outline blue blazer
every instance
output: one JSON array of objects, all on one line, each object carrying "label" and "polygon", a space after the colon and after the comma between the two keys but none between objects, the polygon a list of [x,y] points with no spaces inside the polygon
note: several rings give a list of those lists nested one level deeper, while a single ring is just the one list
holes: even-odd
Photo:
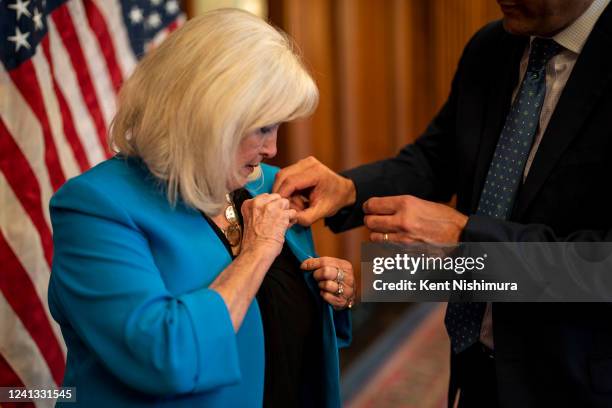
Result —
[{"label": "blue blazer", "polygon": [[[89,407],[166,407],[258,407],[262,405],[265,355],[262,323],[257,301],[253,301],[238,332],[234,332],[226,305],[218,293],[207,288],[231,261],[229,254],[201,213],[180,202],[173,208],[168,204],[163,186],[155,179],[141,161],[136,159],[112,158],[66,183],[52,198],[50,207],[54,234],[54,256],[48,299],[52,315],[61,326],[68,351],[64,385],[77,387],[77,404]],[[349,344],[352,335],[349,311],[336,312],[320,298],[318,286],[310,273],[304,273],[305,281],[320,305],[323,328],[323,370],[320,375],[329,407],[340,407],[338,349]],[[310,230],[295,225],[286,233],[286,242],[299,260],[316,256]],[[252,195],[269,192],[278,168],[262,165],[264,179],[246,186]]]}]

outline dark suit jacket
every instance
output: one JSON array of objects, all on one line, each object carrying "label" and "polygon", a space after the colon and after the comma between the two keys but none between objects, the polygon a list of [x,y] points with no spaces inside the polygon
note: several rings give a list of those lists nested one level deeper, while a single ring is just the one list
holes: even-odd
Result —
[{"label": "dark suit jacket", "polygon": [[[518,194],[510,222],[474,215],[489,165],[510,106],[512,91],[518,84],[519,64],[528,39],[507,34],[499,21],[482,28],[467,44],[459,64],[448,100],[421,137],[414,144],[404,147],[396,157],[353,169],[343,173],[356,183],[357,204],[326,221],[335,232],[351,228],[363,222],[362,203],[370,197],[409,194],[430,200],[447,201],[456,193],[458,210],[471,216],[462,236],[462,241],[612,241],[612,4],[602,14],[577,61],[547,128],[528,176]],[[502,406],[515,407],[573,406],[612,406],[612,305],[565,303],[533,304],[497,303],[492,305],[499,398]]]}]

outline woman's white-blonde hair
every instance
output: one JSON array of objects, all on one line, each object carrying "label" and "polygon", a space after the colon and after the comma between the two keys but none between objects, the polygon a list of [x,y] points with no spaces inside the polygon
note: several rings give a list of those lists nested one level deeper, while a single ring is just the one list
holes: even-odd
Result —
[{"label": "woman's white-blonde hair", "polygon": [[314,111],[318,102],[318,89],[294,50],[293,44],[287,36],[252,14],[236,9],[220,9],[203,14],[188,21],[143,58],[121,89],[118,111],[113,121],[110,138],[111,148],[120,155],[140,157],[154,175],[166,184],[168,200],[174,205],[180,197],[186,204],[210,215],[217,214],[224,205],[229,180],[237,177],[235,157],[241,139],[249,132],[265,126],[288,121],[308,115]]}]

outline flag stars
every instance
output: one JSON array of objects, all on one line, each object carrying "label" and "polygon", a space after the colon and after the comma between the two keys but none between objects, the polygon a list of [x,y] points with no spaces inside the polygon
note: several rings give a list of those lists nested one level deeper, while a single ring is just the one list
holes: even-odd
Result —
[{"label": "flag stars", "polygon": [[41,15],[40,11],[36,8],[32,19],[34,23],[34,26],[36,30],[42,30],[43,28],[42,13]]},{"label": "flag stars", "polygon": [[169,0],[165,5],[166,12],[171,15],[176,14],[179,10],[179,6],[177,1],[175,0]]},{"label": "flag stars", "polygon": [[155,6],[159,6],[161,4],[162,0],[150,0],[151,5]]},{"label": "flag stars", "polygon": [[16,14],[16,18],[18,21],[21,17],[24,13],[27,17],[31,17],[31,13],[30,12],[27,8],[30,2],[30,0],[24,2],[23,0],[16,0],[15,4],[10,4],[9,3],[8,8],[15,10]]},{"label": "flag stars", "polygon": [[23,33],[19,30],[19,27],[16,27],[16,31],[14,36],[10,36],[9,35],[8,40],[14,43],[16,48],[15,47],[15,52],[19,51],[21,47],[25,47],[27,49],[31,49],[30,45],[27,40],[30,34],[29,32]]},{"label": "flag stars", "polygon": [[142,9],[141,9],[136,6],[133,6],[129,13],[129,18],[132,24],[138,24],[142,22],[144,18],[143,15]]},{"label": "flag stars", "polygon": [[150,14],[147,19],[147,25],[152,28],[158,28],[161,24],[162,22],[160,16],[157,12],[153,12],[155,13]]}]

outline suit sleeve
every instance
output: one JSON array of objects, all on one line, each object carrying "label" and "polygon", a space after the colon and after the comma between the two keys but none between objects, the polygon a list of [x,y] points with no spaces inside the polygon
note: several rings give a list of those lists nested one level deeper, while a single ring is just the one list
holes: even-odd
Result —
[{"label": "suit sleeve", "polygon": [[412,144],[406,145],[395,157],[357,167],[340,173],[354,182],[356,189],[356,201],[353,206],[342,209],[335,215],[326,219],[326,224],[333,232],[341,232],[362,225],[364,215],[362,209],[363,203],[372,197],[391,196],[409,194],[431,201],[449,201],[456,192],[456,169],[455,128],[458,93],[465,62],[477,34],[466,46],[454,77],[448,99],[422,135]]},{"label": "suit sleeve", "polygon": [[472,215],[469,218],[460,238],[461,242],[612,242],[612,230],[586,230],[576,231],[566,236],[559,236],[548,226],[541,224],[522,224],[480,215]]},{"label": "suit sleeve", "polygon": [[51,200],[51,215],[54,233],[54,260],[49,292],[50,307],[55,319],[63,325],[69,325],[86,345],[113,374],[124,383],[142,392],[159,395],[167,395],[205,391],[237,382],[241,376],[235,335],[228,310],[221,296],[215,291],[205,287],[177,296],[168,291],[150,252],[147,239],[122,208],[95,187],[79,179],[67,183]]}]

